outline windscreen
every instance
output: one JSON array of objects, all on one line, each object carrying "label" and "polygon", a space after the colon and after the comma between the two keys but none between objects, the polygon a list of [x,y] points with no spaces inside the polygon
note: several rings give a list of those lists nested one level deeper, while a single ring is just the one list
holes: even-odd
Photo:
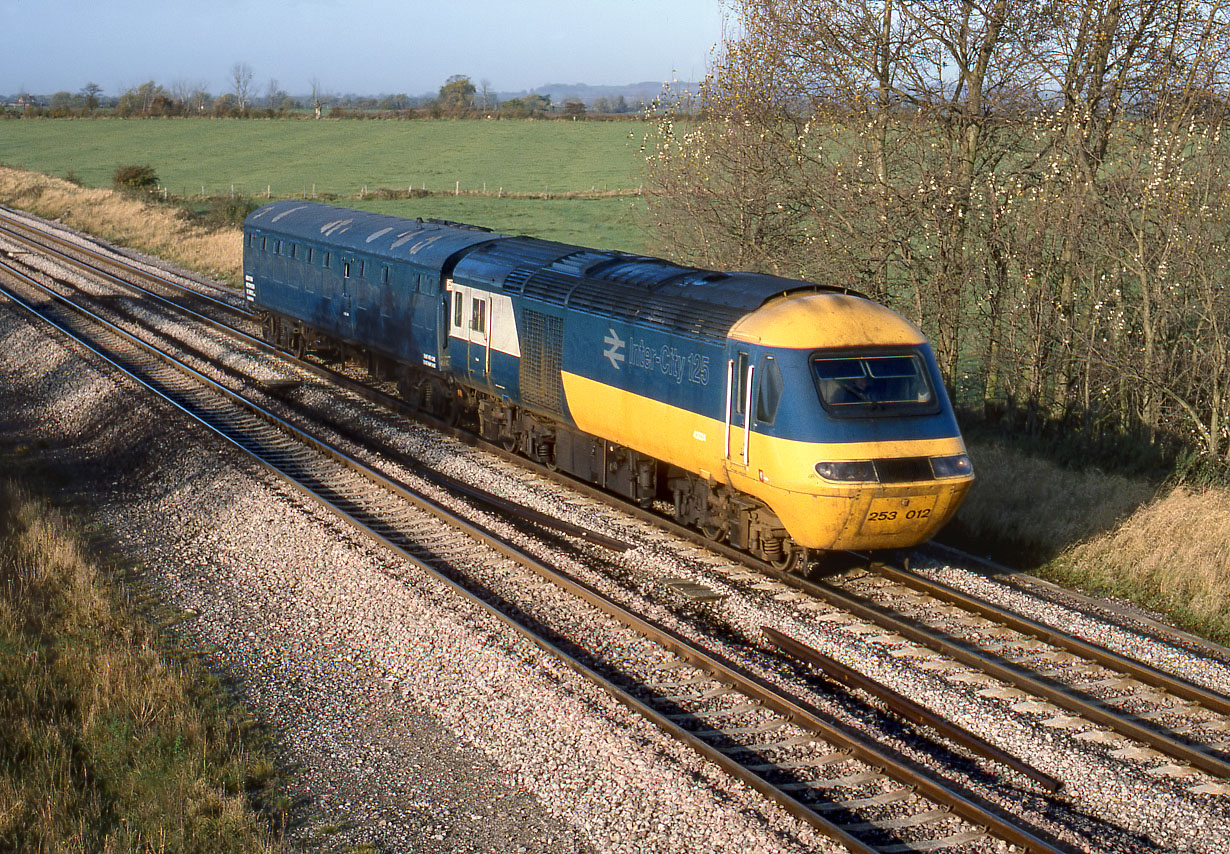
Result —
[{"label": "windscreen", "polygon": [[917,353],[900,354],[861,354],[836,356],[814,355],[811,362],[820,397],[825,407],[835,415],[874,415],[895,413],[904,414],[928,412],[935,408],[936,397],[922,360]]}]

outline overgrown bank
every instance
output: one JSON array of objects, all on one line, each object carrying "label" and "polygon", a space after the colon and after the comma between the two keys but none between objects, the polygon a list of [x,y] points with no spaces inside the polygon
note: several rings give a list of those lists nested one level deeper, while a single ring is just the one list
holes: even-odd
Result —
[{"label": "overgrown bank", "polygon": [[1094,588],[1106,594],[1124,598],[1165,613],[1185,629],[1230,646],[1230,490],[1188,487],[1180,485],[1142,507],[1113,530],[1076,545],[1047,567],[1047,577],[1065,584]]},{"label": "overgrown bank", "polygon": [[170,654],[168,644],[123,598],[123,589],[90,559],[80,531],[41,501],[9,481],[0,482],[0,851],[132,851],[271,852],[285,850],[274,832],[285,819],[286,801],[275,793],[276,771],[251,721],[210,676]]},{"label": "overgrown bank", "polygon": [[242,234],[238,228],[206,228],[194,223],[176,208],[150,204],[119,191],[81,187],[67,180],[0,166],[0,203],[27,211],[118,244],[153,254],[215,278],[238,284],[242,261]]}]

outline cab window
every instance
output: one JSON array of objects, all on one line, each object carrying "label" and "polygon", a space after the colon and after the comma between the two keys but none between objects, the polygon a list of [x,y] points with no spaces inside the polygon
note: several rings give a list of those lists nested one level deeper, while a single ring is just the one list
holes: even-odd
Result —
[{"label": "cab window", "polygon": [[820,399],[829,413],[839,416],[871,416],[887,414],[919,414],[934,411],[939,403],[919,353],[875,354],[855,353],[841,356],[813,355],[811,363]]}]

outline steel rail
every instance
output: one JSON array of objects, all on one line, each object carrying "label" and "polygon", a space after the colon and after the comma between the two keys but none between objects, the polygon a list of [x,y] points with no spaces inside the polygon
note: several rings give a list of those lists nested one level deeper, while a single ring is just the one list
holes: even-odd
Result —
[{"label": "steel rail", "polygon": [[1136,624],[1130,631],[1141,631],[1142,627],[1156,641],[1181,648],[1193,654],[1230,663],[1230,648],[1163,622],[1136,608],[1123,603],[1099,598],[991,560],[933,540],[918,548],[920,552],[942,560],[950,561],[955,559],[982,568],[995,580],[1028,595],[1061,598],[1066,605],[1093,616],[1093,611],[1109,614],[1122,623]]},{"label": "steel rail", "polygon": [[1141,682],[1164,690],[1177,697],[1195,702],[1211,710],[1230,716],[1230,698],[1213,691],[1086,641],[1060,629],[1045,624],[972,596],[942,583],[883,563],[873,562],[869,568],[874,572],[937,599],[1003,624],[1019,632],[1097,663],[1111,670],[1118,670]]},{"label": "steel rail", "polygon": [[[1036,836],[974,800],[933,781],[926,772],[888,754],[840,725],[823,721],[816,709],[759,679],[733,663],[666,628],[632,612],[590,586],[524,552],[478,524],[464,520],[421,495],[405,494],[415,505],[562,588],[682,658],[702,667],[724,682],[734,684],[748,696],[859,757],[966,820],[991,830],[997,837],[1030,851],[1053,852],[1065,850]],[[538,645],[607,690],[619,700],[791,813],[857,853],[877,851],[761,776],[705,742],[551,642],[526,627],[449,576],[430,566],[391,538],[304,483],[291,480],[296,488],[336,513],[367,536],[398,552]],[[30,313],[55,326],[249,455],[254,455],[252,450],[115,360],[9,292],[14,302]],[[104,319],[93,316],[94,320],[124,339],[252,412],[260,408]],[[277,428],[299,435],[314,449],[327,449],[327,444],[304,433],[270,412],[259,416]],[[343,466],[386,483],[395,492],[403,495],[403,487],[336,451]],[[5,264],[0,264],[63,303],[72,304]],[[256,457],[260,463],[283,478],[288,477],[274,462]]]},{"label": "steel rail", "polygon": [[825,675],[846,686],[860,689],[878,698],[897,714],[910,721],[931,727],[945,737],[985,757],[1009,766],[1031,778],[1052,792],[1058,792],[1064,784],[1054,777],[1041,771],[910,699],[783,633],[769,626],[762,626],[761,631],[771,643],[789,655],[822,671]]},{"label": "steel rail", "polygon": [[897,614],[864,598],[829,585],[819,585],[799,579],[797,586],[833,606],[886,629],[1018,688],[1174,757],[1214,776],[1230,780],[1230,763],[1140,723],[1132,717],[1108,710],[1100,701],[1082,698],[1017,666],[990,657],[966,645]]},{"label": "steel rail", "polygon": [[[198,313],[165,297],[89,262],[73,257],[65,251],[43,243],[33,237],[19,233],[8,226],[0,225],[0,233],[24,244],[34,250],[89,275],[97,276],[168,304],[175,305],[181,310],[193,314],[197,320],[215,325],[219,322]],[[56,242],[67,248],[92,256],[98,260],[124,269],[133,275],[138,276],[184,293],[245,319],[252,319],[253,315],[244,309],[195,290],[189,289],[118,259],[109,258],[45,232],[34,232],[40,238]],[[30,230],[28,226],[18,225],[21,229]]]}]

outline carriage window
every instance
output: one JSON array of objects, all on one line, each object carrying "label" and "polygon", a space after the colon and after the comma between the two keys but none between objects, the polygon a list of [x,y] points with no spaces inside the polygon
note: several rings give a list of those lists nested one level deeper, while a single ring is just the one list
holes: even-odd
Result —
[{"label": "carriage window", "polygon": [[293,259],[297,259],[297,244],[292,243],[290,246],[290,257]]},{"label": "carriage window", "polygon": [[382,283],[386,285],[389,284],[390,278],[390,270],[387,265],[382,268],[382,275],[381,279]]},{"label": "carriage window", "polygon": [[463,324],[463,319],[464,303],[462,294],[459,292],[454,292],[453,315],[453,326],[456,328],[461,328]]},{"label": "carriage window", "polygon": [[343,263],[343,278],[350,278],[350,271],[351,265],[348,261]]},{"label": "carriage window", "polygon": [[326,251],[324,258],[323,267],[327,268],[331,268],[331,252]]},{"label": "carriage window", "polygon": [[255,244],[255,233],[249,233],[248,236],[248,244],[247,244],[250,248],[254,248]]},{"label": "carriage window", "polygon": [[471,329],[477,332],[484,333],[486,329],[486,301],[479,298],[474,298],[472,304]]},{"label": "carriage window", "polygon": [[812,357],[812,367],[821,399],[826,408],[835,415],[875,415],[887,412],[929,412],[935,409],[938,402],[922,361],[918,354],[860,355],[835,358]]},{"label": "carriage window", "polygon": [[314,253],[314,248],[310,246],[307,249],[307,254],[306,261],[309,265],[313,263]]},{"label": "carriage window", "polygon": [[365,260],[360,262],[359,277],[362,278],[366,278],[366,264]]},{"label": "carriage window", "polygon": [[282,255],[282,242],[279,238],[275,244],[274,254],[278,255]]},{"label": "carriage window", "polygon": [[261,250],[264,251],[267,249],[267,237],[262,236],[261,243]]},{"label": "carriage window", "polygon": [[772,424],[775,420],[784,388],[783,380],[776,359],[766,355],[760,376],[756,415],[757,421],[764,424]]}]

